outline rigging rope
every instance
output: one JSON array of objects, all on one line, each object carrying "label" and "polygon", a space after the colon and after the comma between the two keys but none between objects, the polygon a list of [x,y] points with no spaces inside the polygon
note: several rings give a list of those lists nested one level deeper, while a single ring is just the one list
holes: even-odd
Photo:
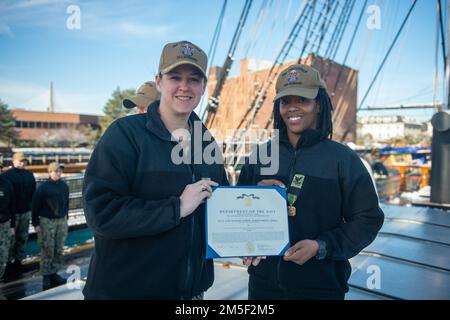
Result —
[{"label": "rigging rope", "polygon": [[220,94],[231,67],[235,51],[244,26],[248,16],[253,0],[246,0],[236,29],[225,60],[215,87],[213,93],[208,102],[205,113],[207,113],[205,124],[208,127],[214,120],[218,106]]},{"label": "rigging rope", "polygon": [[[386,62],[402,31],[412,12],[412,11],[417,3],[417,0],[414,0],[413,4],[412,4],[397,33],[387,52],[382,61],[374,77],[373,78],[360,103],[356,110],[360,110],[378,77]],[[341,142],[345,140],[345,139],[348,134],[355,123],[354,122],[352,126],[351,124],[346,130],[344,134],[341,139]]]}]

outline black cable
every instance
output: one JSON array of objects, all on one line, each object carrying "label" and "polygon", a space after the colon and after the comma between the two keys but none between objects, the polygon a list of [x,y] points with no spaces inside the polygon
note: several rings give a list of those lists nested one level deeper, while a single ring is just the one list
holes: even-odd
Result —
[{"label": "black cable", "polygon": [[[303,21],[307,17],[307,13],[312,7],[308,1],[308,4],[303,8],[301,13],[298,17],[287,38],[283,45],[270,69],[268,74],[265,80],[258,89],[257,93],[250,106],[246,111],[238,125],[236,129],[240,129],[243,124],[250,113],[258,104],[261,100],[263,101],[266,99],[262,93],[267,91],[273,81],[270,79],[275,69],[279,62],[280,58],[286,49],[285,56],[289,53],[289,49],[291,48],[296,36],[298,36],[299,28],[303,27]],[[286,48],[287,46],[289,46],[287,51]]]},{"label": "black cable", "polygon": [[411,13],[417,2],[417,0],[414,0],[414,1],[406,16],[391,45],[388,50],[379,67],[375,75],[360,104],[357,109],[358,110],[359,110],[365,101],[374,84],[378,77],[382,69],[398,39]]},{"label": "black cable", "polygon": [[[313,42],[309,41],[309,38],[312,37],[312,33],[310,37],[305,37],[305,39],[308,39],[307,44],[307,45],[303,47],[302,52],[301,52],[297,62],[300,63],[301,63],[301,59],[306,50],[308,44],[312,43],[314,44],[317,40],[318,36],[318,32],[316,32],[316,36]],[[318,26],[322,18],[324,12],[326,8],[326,4],[324,3],[322,8],[320,12],[319,11],[319,15],[316,20],[312,30],[315,31]]]},{"label": "black cable", "polygon": [[[330,6],[330,2],[331,1],[327,0],[327,2],[323,4],[323,6],[314,24],[313,30],[316,30],[322,21],[321,29],[322,27],[322,33],[326,33],[329,27],[330,23],[327,23],[327,17],[332,11]],[[305,41],[308,41],[303,47],[302,51],[299,57],[297,62],[301,64],[301,59],[308,45],[309,39],[305,37]],[[272,117],[271,115],[265,125],[266,130],[272,121]],[[253,119],[257,114],[262,105],[262,102],[254,112]],[[319,34],[320,33],[316,32],[316,36],[314,41],[312,43],[316,43],[318,38]],[[335,3],[335,8],[340,4],[337,0]],[[320,44],[316,47],[320,48]],[[265,95],[262,97],[265,99]],[[323,37],[320,39],[323,40]],[[330,19],[329,21],[331,21],[331,17]],[[292,46],[292,42],[290,46]]]},{"label": "black cable", "polygon": [[326,13],[320,29],[320,37],[315,50],[313,48],[313,52],[319,54],[322,43],[326,33],[328,32],[328,29],[330,25],[331,17],[329,17],[330,11],[334,11],[338,8],[335,7],[339,4],[339,1],[335,0],[334,5],[334,10],[332,10],[331,5],[331,1],[329,0],[327,2],[326,9]]},{"label": "black cable", "polygon": [[446,60],[447,58],[445,40],[444,29],[443,20],[443,16],[441,0],[438,0],[439,13],[440,23],[441,39],[441,43],[443,54],[442,53],[444,65],[444,70],[446,70],[447,66],[447,62]]},{"label": "black cable", "polygon": [[338,39],[337,43],[331,55],[331,60],[334,60],[336,56],[339,49],[340,45],[342,42],[343,35],[344,35],[351,15],[353,11],[353,10],[356,0],[353,0],[348,10],[346,18]]},{"label": "black cable", "polygon": [[[254,34],[253,35],[257,34],[263,22],[267,16],[264,12],[267,6],[267,1],[269,0],[264,0],[261,4],[261,5],[256,16],[256,21],[254,22],[254,26],[250,32]],[[255,46],[256,41],[254,40],[248,40],[248,42],[244,56],[248,56],[248,54],[251,48]],[[269,5],[270,7],[272,3],[272,0]]]},{"label": "black cable", "polygon": [[[334,61],[336,53],[340,47],[342,40],[343,34],[344,34],[348,24],[349,18],[352,12],[354,4],[355,4],[355,0],[346,0],[339,19],[340,23],[336,27],[334,36],[334,40],[330,42],[325,54],[325,59],[329,59],[330,63],[326,65],[326,70],[323,75],[324,82],[327,82],[328,77],[332,69],[332,61]],[[340,65],[340,72],[342,69],[344,65]]]},{"label": "black cable", "polygon": [[[257,94],[254,99],[250,107],[244,115],[237,127],[238,130],[241,127],[252,110],[256,107],[256,112],[253,116],[251,120],[247,122],[246,129],[250,125],[257,113],[260,107],[265,100],[267,91],[272,83],[274,77],[278,74],[278,70],[274,72],[275,68],[279,69],[281,65],[280,60],[284,61],[289,52],[303,25],[302,20],[306,20],[307,14],[311,8],[310,4],[308,3],[297,20],[282,48],[278,54],[277,57],[271,67],[264,83],[260,87]],[[280,59],[282,56],[284,52],[284,55],[282,59]]]},{"label": "black cable", "polygon": [[234,53],[237,47],[238,42],[249,13],[253,0],[246,0],[236,29],[227,55],[212,95],[210,98],[206,107],[205,115],[207,112],[206,126],[213,122],[217,112],[218,104],[218,100],[225,81],[231,68],[233,60]]},{"label": "black cable", "polygon": [[359,30],[359,26],[362,20],[362,18],[365,12],[367,3],[367,0],[365,0],[365,1],[362,7],[358,20],[348,47],[343,61],[341,65],[342,66],[340,70],[332,92],[330,93],[334,93],[336,89],[341,76],[342,75],[343,67],[346,63],[352,47],[358,30]]},{"label": "black cable", "polygon": [[246,0],[243,11],[242,11],[240,19],[236,30],[234,35],[229,49],[228,54],[229,55],[233,56],[236,49],[239,38],[242,32],[244,24],[245,24],[252,2],[252,0]]},{"label": "black cable", "polygon": [[[210,47],[208,51],[208,69],[208,73],[213,63],[215,55],[221,32],[222,25],[227,3],[228,0],[224,0],[224,1],[215,29],[213,37],[211,41]],[[205,107],[202,114],[200,118],[203,122],[205,116],[207,112],[207,107]],[[203,95],[201,100],[200,105],[202,105],[204,99]]]},{"label": "black cable", "polygon": [[[362,20],[362,18],[366,10],[367,0],[365,0],[363,5],[356,25],[344,58],[344,60],[341,65],[332,91],[330,92],[332,96],[334,96],[338,85],[342,76],[350,51],[353,46],[354,40]],[[343,111],[337,104],[333,117],[333,120],[336,121]],[[346,86],[340,96],[345,96],[350,87],[351,86]],[[344,132],[343,136],[345,136],[349,133]],[[349,128],[346,129],[349,130]],[[343,139],[340,140],[343,141]]]},{"label": "black cable", "polygon": [[209,67],[212,65],[217,47],[220,35],[223,22],[223,20],[228,0],[224,0],[224,2],[221,11],[214,33],[213,39],[212,39],[210,47],[208,51]]},{"label": "black cable", "polygon": [[305,41],[300,54],[300,60],[304,53],[304,51],[305,51],[308,44],[309,44],[309,40],[312,35],[310,35],[311,29],[311,27],[315,10],[316,2],[316,0],[314,0],[313,3],[311,15],[311,18],[308,25],[308,28],[305,35]]},{"label": "black cable", "polygon": [[344,13],[348,5],[349,0],[346,0],[340,15],[339,16],[337,23],[331,37],[327,48],[324,55],[325,58],[330,57],[333,50],[338,37],[339,31],[340,33],[341,26],[344,20]]},{"label": "black cable", "polygon": [[[414,0],[414,1],[409,10],[401,25],[400,29],[398,30],[396,35],[386,54],[383,59],[379,67],[364,96],[356,110],[360,110],[378,77],[387,60],[401,33],[409,18],[412,11],[417,3],[417,0]],[[354,125],[350,125],[346,130],[344,134],[341,139],[341,142],[345,140],[346,137],[350,131],[350,128]]]}]

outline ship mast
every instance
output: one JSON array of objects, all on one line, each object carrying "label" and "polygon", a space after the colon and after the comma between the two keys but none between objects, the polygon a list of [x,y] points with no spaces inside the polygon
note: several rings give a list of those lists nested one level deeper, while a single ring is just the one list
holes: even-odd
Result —
[{"label": "ship mast", "polygon": [[[448,39],[450,32],[450,17],[447,17],[447,50],[445,60],[446,60],[445,77],[446,83],[445,87],[446,89],[444,102],[443,107],[444,110],[449,110],[449,104],[450,84],[450,67],[449,63],[450,57],[450,49]],[[447,1],[447,15],[450,11],[450,1]]]},{"label": "ship mast", "polygon": [[435,113],[432,118],[431,121],[433,127],[432,148],[431,191],[430,198],[430,202],[435,204],[447,206],[450,205],[450,112],[449,108],[450,78],[450,50],[449,46],[450,28],[450,19],[449,15],[450,11],[450,0],[447,0],[447,34],[445,39],[447,47],[445,61],[445,77],[446,81],[445,86],[446,90],[444,97],[443,110]]}]

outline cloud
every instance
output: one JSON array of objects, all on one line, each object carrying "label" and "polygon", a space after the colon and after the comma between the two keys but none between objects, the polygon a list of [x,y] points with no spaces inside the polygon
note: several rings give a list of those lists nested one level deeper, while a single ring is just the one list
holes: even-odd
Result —
[{"label": "cloud", "polygon": [[69,0],[57,0],[53,1],[47,0],[31,0],[29,1],[23,1],[18,3],[12,2],[0,2],[0,24],[5,23],[13,30],[25,28],[53,28],[63,26],[65,26],[65,20],[67,16],[66,9],[66,3],[68,6]]},{"label": "cloud", "polygon": [[[18,108],[39,111],[45,111],[49,103],[49,88],[34,84],[10,81],[0,79],[0,98],[3,102],[8,104],[12,108]],[[101,114],[103,106],[109,97],[110,93],[100,94],[88,94],[76,92],[69,92],[62,90],[55,90],[54,95],[54,106],[56,112],[82,113],[85,114]]]},{"label": "cloud", "polygon": [[68,0],[27,0],[14,5],[8,8],[11,9],[28,9],[34,7],[42,6],[59,4],[63,3],[67,3],[70,1]]},{"label": "cloud", "polygon": [[4,23],[0,22],[0,35],[5,35],[11,37],[9,38],[13,38],[14,36],[14,34],[8,25]]},{"label": "cloud", "polygon": [[76,4],[80,7],[81,17],[81,29],[77,32],[70,33],[74,36],[90,40],[108,40],[120,38],[118,43],[126,43],[128,39],[153,38],[164,38],[175,32],[176,24],[159,23],[157,18],[148,13],[149,4],[142,1],[118,2],[111,6],[108,2],[65,0],[29,0],[18,2],[4,2],[0,1],[0,35],[14,36],[12,31],[18,27],[23,28],[43,28],[62,31],[66,31],[66,19],[70,16],[66,11],[68,4]]},{"label": "cloud", "polygon": [[44,91],[45,93],[46,88],[31,84],[25,84],[3,80],[0,79],[0,97],[4,103],[8,103],[10,107],[21,107],[21,103],[22,104],[27,101],[40,96]]},{"label": "cloud", "polygon": [[58,112],[81,113],[84,114],[94,114],[99,115],[102,113],[102,109],[104,105],[110,97],[110,93],[100,94],[89,94],[72,92],[68,92],[60,90],[54,94],[55,111]]}]

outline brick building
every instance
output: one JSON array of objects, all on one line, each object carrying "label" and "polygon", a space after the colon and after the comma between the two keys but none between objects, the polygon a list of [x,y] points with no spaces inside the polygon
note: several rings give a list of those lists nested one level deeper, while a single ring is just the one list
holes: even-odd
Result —
[{"label": "brick building", "polygon": [[[356,141],[356,112],[358,71],[314,55],[309,55],[301,62],[312,66],[317,69],[325,80],[334,108],[333,120],[334,128],[333,139],[339,141],[344,133],[348,131],[345,141]],[[225,83],[221,93],[219,107],[215,119],[209,127],[219,130],[223,136],[227,138],[227,130],[236,128],[250,106],[257,91],[268,75],[270,68],[253,68],[254,62],[247,59],[242,59],[240,69],[240,75],[228,78]],[[254,129],[263,129],[271,115],[273,107],[273,99],[275,95],[275,84],[272,84],[265,101],[250,127]],[[212,67],[209,73],[208,84],[208,92],[212,94],[220,72],[220,67]],[[296,62],[292,61],[283,65],[281,71]],[[337,86],[336,82],[340,72],[341,73]],[[252,112],[247,120],[251,118]]]},{"label": "brick building", "polygon": [[46,112],[34,111],[30,111],[18,109],[12,109],[13,116],[16,120],[16,128],[19,132],[19,140],[26,141],[32,141],[43,135],[48,135],[62,129],[78,129],[83,126],[88,126],[94,129],[100,129],[98,116],[69,113]]}]

